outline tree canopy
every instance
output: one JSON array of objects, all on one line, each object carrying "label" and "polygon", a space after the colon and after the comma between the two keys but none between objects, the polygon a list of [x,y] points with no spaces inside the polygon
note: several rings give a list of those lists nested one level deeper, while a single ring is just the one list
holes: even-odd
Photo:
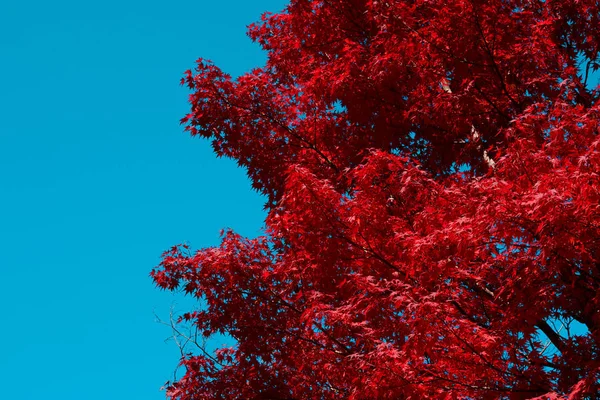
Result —
[{"label": "tree canopy", "polygon": [[182,120],[190,134],[210,139],[217,155],[234,158],[246,170],[254,188],[266,196],[265,235],[247,239],[227,230],[220,246],[193,251],[181,245],[168,250],[152,275],[158,287],[184,291],[198,298],[200,307],[181,316],[204,336],[231,335],[236,345],[211,353],[200,348],[181,359],[186,374],[168,386],[171,399],[499,399],[600,399],[600,92],[589,84],[590,75],[597,70],[600,45],[600,3],[596,0],[292,0],[282,13],[265,15],[248,33],[268,54],[266,65],[234,79],[203,58],[181,81],[191,89],[191,110]]}]

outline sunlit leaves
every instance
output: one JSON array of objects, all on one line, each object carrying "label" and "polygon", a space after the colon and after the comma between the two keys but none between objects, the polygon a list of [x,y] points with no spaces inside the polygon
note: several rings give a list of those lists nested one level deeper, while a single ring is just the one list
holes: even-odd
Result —
[{"label": "sunlit leaves", "polygon": [[[600,334],[600,153],[598,92],[587,88],[581,64],[596,65],[599,45],[599,5],[593,1],[322,1],[293,0],[283,14],[266,14],[261,22],[250,27],[250,36],[268,52],[268,64],[234,80],[204,59],[181,80],[192,90],[190,112],[182,121],[190,133],[211,139],[217,155],[233,158],[246,169],[254,187],[268,197],[264,237],[249,240],[227,231],[220,246],[194,252],[174,246],[151,275],[159,287],[183,291],[200,299],[201,310],[183,316],[205,335],[230,334],[236,346],[208,354],[191,354],[181,360],[187,374],[169,386],[168,396],[177,400],[235,398],[326,399],[471,398],[494,399],[597,398]],[[576,334],[567,327],[574,320],[583,328]]]}]

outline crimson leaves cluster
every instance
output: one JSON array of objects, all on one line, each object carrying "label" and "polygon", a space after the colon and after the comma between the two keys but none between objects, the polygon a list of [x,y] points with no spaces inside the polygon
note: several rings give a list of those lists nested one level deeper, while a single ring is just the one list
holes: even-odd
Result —
[{"label": "crimson leaves cluster", "polygon": [[498,399],[600,399],[600,93],[590,85],[600,49],[600,2],[591,0],[293,0],[282,13],[264,15],[260,23],[250,26],[249,35],[268,53],[267,65],[234,79],[204,59],[182,79],[191,90],[191,112],[182,120],[191,134],[210,139],[217,155],[233,158],[246,169],[255,189],[267,196],[265,237],[250,239],[226,231],[220,246],[191,252],[180,246],[167,251],[151,276],[160,288],[187,291],[204,306],[182,317],[207,337],[226,333],[236,345],[209,353],[199,351],[182,357],[185,375],[168,386],[171,399]]}]

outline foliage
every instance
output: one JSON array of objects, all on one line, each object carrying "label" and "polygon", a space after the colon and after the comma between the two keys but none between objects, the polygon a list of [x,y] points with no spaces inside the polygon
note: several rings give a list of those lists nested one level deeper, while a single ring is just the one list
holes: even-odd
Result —
[{"label": "foliage", "polygon": [[[235,347],[185,355],[182,359],[186,374],[168,387],[172,399],[424,399],[429,398],[526,399],[600,398],[600,164],[599,91],[588,87],[588,76],[596,70],[600,43],[600,4],[595,0],[293,0],[281,14],[266,14],[248,32],[268,53],[267,65],[234,79],[204,59],[181,80],[191,89],[191,111],[182,121],[191,134],[211,139],[216,154],[233,158],[246,169],[254,187],[267,197],[266,236],[248,240],[228,230],[220,246],[192,252],[180,245],[169,250],[152,274],[157,286],[170,290],[182,288],[206,306],[182,316],[205,335],[228,334],[235,340]],[[568,329],[575,323],[584,329]]]}]

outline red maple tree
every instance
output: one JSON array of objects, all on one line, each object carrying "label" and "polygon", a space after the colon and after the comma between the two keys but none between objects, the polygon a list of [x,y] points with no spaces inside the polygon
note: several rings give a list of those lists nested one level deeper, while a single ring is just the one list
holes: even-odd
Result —
[{"label": "red maple tree", "polygon": [[248,33],[269,55],[265,66],[234,79],[204,59],[182,80],[191,90],[191,111],[183,120],[189,133],[211,139],[216,154],[233,158],[246,169],[254,187],[268,198],[264,237],[249,239],[227,231],[220,246],[193,252],[180,245],[167,251],[152,275],[158,287],[190,293],[204,306],[181,317],[207,337],[223,333],[235,339],[235,346],[211,352],[198,351],[184,356],[185,375],[169,385],[168,396],[174,399],[559,399],[600,398],[600,94],[587,80],[596,69],[600,47],[600,2],[589,0],[293,0],[281,14],[265,14],[260,23],[251,26]]}]

